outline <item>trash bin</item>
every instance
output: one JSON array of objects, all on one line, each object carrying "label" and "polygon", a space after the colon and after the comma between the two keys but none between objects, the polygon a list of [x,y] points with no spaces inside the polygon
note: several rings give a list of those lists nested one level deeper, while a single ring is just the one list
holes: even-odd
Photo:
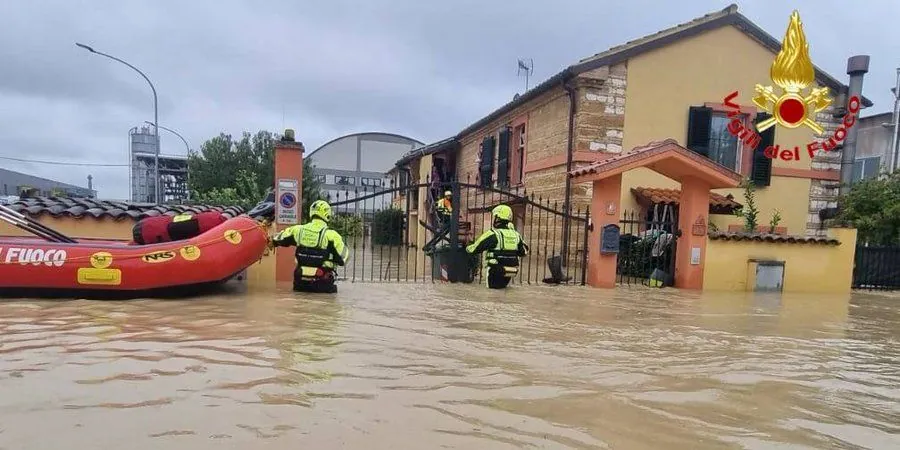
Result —
[{"label": "trash bin", "polygon": [[452,282],[454,283],[458,282],[469,283],[473,282],[477,259],[467,253],[463,247],[453,249],[448,246],[435,248],[431,254],[432,262],[432,273],[433,279]]}]

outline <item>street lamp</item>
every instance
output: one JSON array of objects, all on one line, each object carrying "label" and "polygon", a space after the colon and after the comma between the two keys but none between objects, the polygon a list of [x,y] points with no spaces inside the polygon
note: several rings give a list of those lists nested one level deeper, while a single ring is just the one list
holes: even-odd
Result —
[{"label": "street lamp", "polygon": [[[182,135],[175,131],[169,128],[160,125],[159,128],[170,132],[178,137],[182,140],[186,147],[187,153],[190,154],[191,150],[189,143],[187,141]],[[144,123],[155,126],[152,122],[148,121],[144,121]]]},{"label": "street lamp", "polygon": [[92,47],[76,42],[76,46],[84,49],[92,53],[106,57],[121,63],[129,67],[139,73],[149,84],[153,93],[154,103],[154,126],[156,143],[155,162],[155,189],[154,196],[156,203],[160,203],[159,170],[159,162],[160,148],[158,120],[158,102],[156,89],[148,77],[141,71],[134,66],[116,57],[94,50]]}]

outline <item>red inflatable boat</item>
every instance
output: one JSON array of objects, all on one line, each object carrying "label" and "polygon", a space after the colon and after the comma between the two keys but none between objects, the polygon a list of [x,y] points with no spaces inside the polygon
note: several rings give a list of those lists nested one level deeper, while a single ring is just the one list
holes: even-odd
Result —
[{"label": "red inflatable boat", "polygon": [[85,239],[72,242],[52,242],[41,238],[0,237],[0,293],[11,294],[92,297],[132,297],[152,294],[177,293],[182,294],[200,287],[208,287],[225,282],[262,258],[266,250],[268,236],[261,223],[247,216],[239,216],[228,220],[193,238],[176,241],[145,245],[113,241],[89,240]]}]

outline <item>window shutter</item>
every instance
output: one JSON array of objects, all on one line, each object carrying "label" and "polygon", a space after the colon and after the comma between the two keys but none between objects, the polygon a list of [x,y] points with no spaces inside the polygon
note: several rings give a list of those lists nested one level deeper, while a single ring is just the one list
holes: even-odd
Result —
[{"label": "window shutter", "polygon": [[488,187],[492,185],[493,164],[494,158],[494,152],[495,138],[492,136],[486,136],[483,140],[482,144],[481,159],[479,170],[482,187]]},{"label": "window shutter", "polygon": [[[753,154],[750,180],[758,187],[769,186],[771,181],[772,165],[772,159],[765,156],[764,152],[767,147],[774,145],[774,141],[775,125],[760,134],[760,141]],[[758,123],[771,117],[772,116],[764,112],[757,115],[755,123]]]},{"label": "window shutter", "polygon": [[687,148],[704,156],[708,157],[709,153],[709,145],[711,130],[712,109],[707,107],[690,107],[687,134]]},{"label": "window shutter", "polygon": [[509,151],[511,132],[510,127],[504,127],[499,134],[498,156],[497,171],[497,182],[499,186],[508,186],[509,176]]}]

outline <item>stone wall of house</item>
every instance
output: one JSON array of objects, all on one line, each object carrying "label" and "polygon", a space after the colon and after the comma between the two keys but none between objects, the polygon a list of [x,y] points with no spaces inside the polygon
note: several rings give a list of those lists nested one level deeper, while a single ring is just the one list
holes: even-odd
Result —
[{"label": "stone wall of house", "polygon": [[575,151],[617,154],[623,152],[622,144],[624,133],[625,107],[625,94],[627,74],[627,66],[623,63],[608,67],[599,68],[581,75],[578,79],[578,100],[576,118]]},{"label": "stone wall of house", "polygon": [[[832,208],[837,207],[837,202],[840,182],[836,181],[811,179],[806,234],[812,236],[822,236],[827,235],[827,231],[822,225],[819,215],[819,211],[825,208]],[[843,146],[839,145],[836,149],[827,152],[818,151],[811,163],[811,170],[835,170],[840,171]],[[841,124],[843,116],[833,117],[837,107],[832,105],[817,114],[816,121],[824,127],[824,133],[817,136],[817,141],[821,142],[827,140]]]}]

